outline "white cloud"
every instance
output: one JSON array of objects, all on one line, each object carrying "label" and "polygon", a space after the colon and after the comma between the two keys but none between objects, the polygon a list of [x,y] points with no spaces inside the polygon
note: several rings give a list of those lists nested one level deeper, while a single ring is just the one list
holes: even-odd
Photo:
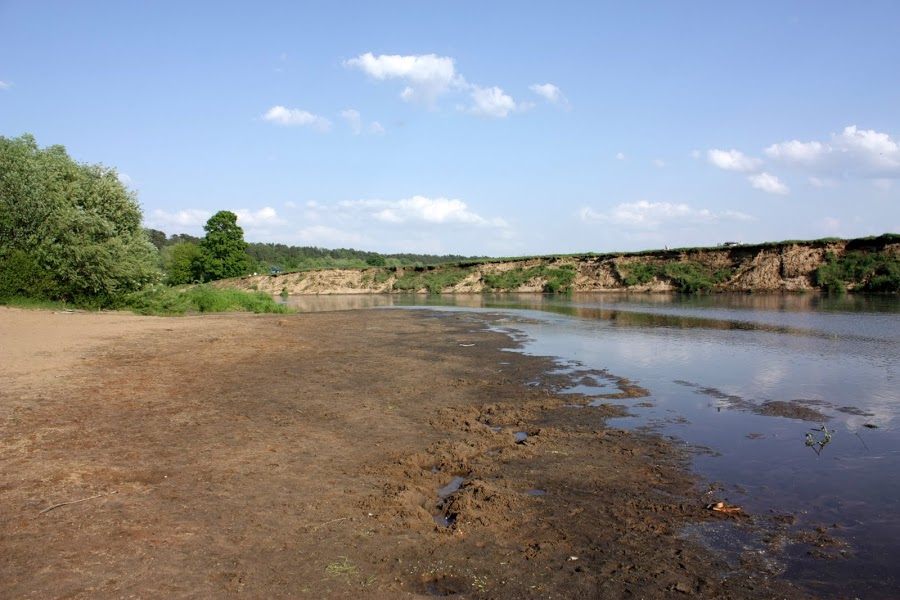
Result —
[{"label": "white cloud", "polygon": [[422,55],[380,55],[376,57],[370,52],[344,62],[345,66],[359,69],[376,80],[398,79],[407,84],[400,96],[406,101],[432,103],[441,95],[453,89],[466,87],[465,79],[456,72],[454,60],[448,57],[442,57],[434,54]]},{"label": "white cloud", "polygon": [[393,201],[385,200],[361,200],[340,202],[339,206],[344,209],[362,210],[377,221],[394,224],[413,222],[436,224],[469,224],[483,226],[505,227],[506,223],[501,219],[487,219],[471,211],[463,201],[457,199],[431,198],[417,195],[410,198]]},{"label": "white cloud", "polygon": [[626,157],[624,153],[620,152],[618,152],[615,157],[618,160],[625,160]]},{"label": "white cloud", "polygon": [[710,149],[707,153],[707,158],[709,163],[720,169],[743,172],[752,172],[758,169],[762,164],[761,160],[747,156],[741,152],[733,149],[728,151],[716,149]]},{"label": "white cloud", "polygon": [[6,81],[0,80],[0,90],[4,90],[8,89],[12,87],[12,83]]},{"label": "white cloud", "polygon": [[238,224],[242,227],[252,227],[270,224],[275,224],[283,222],[278,216],[276,210],[271,207],[264,207],[255,211],[244,209],[237,209],[233,211],[238,216]]},{"label": "white cloud", "polygon": [[766,156],[787,165],[805,169],[821,174],[836,176],[853,176],[867,178],[900,178],[900,146],[889,134],[870,130],[861,130],[852,124],[838,134],[832,134],[829,142],[813,141],[806,142],[792,140],[774,144],[765,149]]},{"label": "white cloud", "polygon": [[664,225],[681,224],[714,223],[724,220],[736,220],[745,221],[753,219],[748,215],[734,211],[727,211],[719,214],[704,208],[695,208],[683,203],[677,203],[639,201],[632,203],[625,203],[617,205],[607,212],[598,212],[589,207],[584,208],[578,213],[582,221],[606,223],[633,229],[654,230]]},{"label": "white cloud", "polygon": [[560,105],[567,105],[568,101],[557,86],[550,83],[544,84],[534,84],[528,87],[531,91],[553,104]]},{"label": "white cloud", "polygon": [[690,154],[693,159],[697,160],[701,158],[702,154],[700,151],[695,149]]},{"label": "white cloud", "polygon": [[119,181],[124,185],[129,187],[134,184],[134,180],[128,174],[121,172],[117,172],[116,174]]},{"label": "white cloud", "polygon": [[367,128],[368,133],[375,135],[383,135],[385,132],[385,128],[377,121],[373,121]]},{"label": "white cloud", "polygon": [[168,212],[161,210],[154,210],[150,219],[149,219],[152,224],[164,229],[168,227],[195,228],[202,227],[213,214],[209,211],[197,209],[186,209],[180,211],[172,212]]},{"label": "white cloud", "polygon": [[666,167],[666,162],[661,159],[655,159],[653,162],[654,166],[658,168],[662,168]]},{"label": "white cloud", "polygon": [[298,109],[290,109],[280,105],[276,105],[268,110],[263,116],[263,119],[278,125],[285,126],[310,126],[323,131],[327,131],[331,126],[331,122],[327,119],[304,110]]},{"label": "white cloud", "polygon": [[789,188],[776,177],[765,172],[748,176],[748,179],[753,187],[772,194],[788,194]]},{"label": "white cloud", "polygon": [[361,113],[354,109],[347,109],[340,113],[341,117],[346,121],[355,135],[359,135],[362,130]]},{"label": "white cloud", "polygon": [[519,110],[525,107],[517,106],[516,102],[500,88],[496,86],[484,89],[475,85],[471,93],[472,104],[468,109],[470,113],[493,118],[505,118],[512,112]]}]

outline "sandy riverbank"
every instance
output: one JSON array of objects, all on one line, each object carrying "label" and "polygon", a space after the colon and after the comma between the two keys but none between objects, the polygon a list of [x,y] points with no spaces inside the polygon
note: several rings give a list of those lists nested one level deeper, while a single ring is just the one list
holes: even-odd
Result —
[{"label": "sandy riverbank", "polygon": [[[208,597],[290,598],[459,596],[477,598],[650,598],[689,595],[723,598],[803,597],[754,563],[738,571],[675,533],[688,522],[741,518],[705,510],[709,498],[686,471],[684,452],[653,436],[608,428],[602,418],[620,413],[615,396],[640,395],[640,390],[610,375],[610,404],[596,409],[567,408],[573,399],[555,394],[565,376],[548,374],[552,360],[501,351],[516,344],[507,335],[483,329],[489,315],[388,310],[271,316],[227,315],[151,318],[130,315],[25,311],[0,307],[0,596],[13,598]],[[459,476],[462,486],[442,500],[438,491]]]}]

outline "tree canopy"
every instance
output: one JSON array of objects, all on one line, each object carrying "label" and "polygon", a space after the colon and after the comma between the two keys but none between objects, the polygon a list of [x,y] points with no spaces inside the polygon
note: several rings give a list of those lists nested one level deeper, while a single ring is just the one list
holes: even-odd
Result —
[{"label": "tree canopy", "polygon": [[141,226],[141,211],[135,196],[119,179],[115,170],[98,165],[80,164],[69,157],[64,147],[56,145],[40,149],[31,135],[10,139],[0,136],[0,298],[18,296],[71,301],[102,306],[112,304],[128,293],[158,279],[157,254]]},{"label": "tree canopy", "polygon": [[243,238],[243,229],[237,225],[237,216],[231,211],[219,211],[210,218],[204,227],[206,235],[200,242],[200,254],[197,264],[199,273],[204,280],[215,280],[246,275],[250,267],[249,259],[246,253],[247,245]]}]

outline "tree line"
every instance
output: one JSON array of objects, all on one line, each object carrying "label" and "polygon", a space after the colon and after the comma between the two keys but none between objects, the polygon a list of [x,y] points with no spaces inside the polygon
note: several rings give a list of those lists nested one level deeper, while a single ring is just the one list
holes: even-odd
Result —
[{"label": "tree line", "polygon": [[158,284],[173,285],[204,282],[262,272],[345,267],[427,265],[464,260],[460,255],[383,254],[349,249],[328,250],[321,248],[245,242],[235,213],[220,210],[207,221],[202,238],[180,233],[171,236],[142,226],[142,213],[135,194],[122,183],[115,169],[98,164],[83,164],[72,159],[61,145],[40,148],[32,135],[26,134],[14,139],[0,136],[0,302],[15,298],[69,302],[87,306],[117,306],[131,295]]},{"label": "tree line", "polygon": [[[487,257],[473,257],[451,254],[441,255],[406,253],[382,254],[375,252],[345,248],[329,249],[312,246],[293,246],[277,243],[249,243],[245,247],[249,262],[249,272],[266,273],[273,271],[297,271],[318,269],[347,268],[424,266],[482,260]],[[190,254],[191,250],[178,245],[183,244],[199,245],[203,239],[183,233],[168,236],[165,232],[154,229],[146,229],[148,237],[161,253],[164,271],[171,275],[173,271],[178,272],[179,256],[183,254]]]}]

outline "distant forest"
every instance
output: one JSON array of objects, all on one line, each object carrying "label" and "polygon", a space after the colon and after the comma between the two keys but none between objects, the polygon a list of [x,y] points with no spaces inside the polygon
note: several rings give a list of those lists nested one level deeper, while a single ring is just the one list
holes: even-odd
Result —
[{"label": "distant forest", "polygon": [[[300,247],[269,243],[249,243],[246,252],[252,264],[251,272],[292,271],[339,268],[360,268],[369,266],[390,267],[435,265],[468,261],[479,261],[488,258],[479,256],[415,254],[409,253],[387,254],[344,248],[330,249],[308,246]],[[145,229],[149,239],[159,250],[182,243],[199,244],[201,239],[187,234],[174,234],[170,236],[161,231],[153,229]]]}]

